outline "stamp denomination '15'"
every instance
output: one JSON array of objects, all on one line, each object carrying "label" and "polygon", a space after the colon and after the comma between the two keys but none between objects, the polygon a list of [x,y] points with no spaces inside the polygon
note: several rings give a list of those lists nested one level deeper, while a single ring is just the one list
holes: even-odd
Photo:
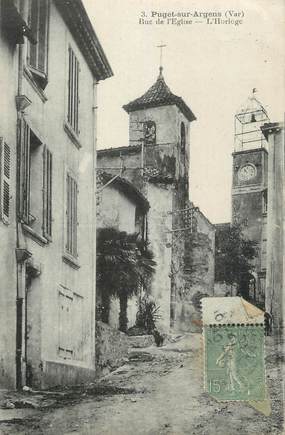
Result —
[{"label": "stamp denomination '15'", "polygon": [[264,357],[264,329],[262,325],[222,325],[218,326],[204,326],[205,350],[205,388],[207,392],[216,398],[222,400],[248,400],[261,401],[265,399],[265,380]]}]

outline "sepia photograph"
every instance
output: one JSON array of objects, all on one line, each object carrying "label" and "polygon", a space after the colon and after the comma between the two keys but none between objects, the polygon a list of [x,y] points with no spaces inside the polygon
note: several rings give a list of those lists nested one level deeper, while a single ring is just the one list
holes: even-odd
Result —
[{"label": "sepia photograph", "polygon": [[284,139],[285,81],[285,1],[279,0],[0,0],[0,249],[0,434],[168,435],[284,435],[285,217],[285,150]]}]

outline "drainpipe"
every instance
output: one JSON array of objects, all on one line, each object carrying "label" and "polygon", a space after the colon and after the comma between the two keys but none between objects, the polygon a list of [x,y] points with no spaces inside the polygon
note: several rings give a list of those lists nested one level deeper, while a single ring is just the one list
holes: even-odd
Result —
[{"label": "drainpipe", "polygon": [[[16,223],[16,256],[17,266],[16,275],[17,273],[16,281],[17,285],[16,294],[16,388],[19,389],[22,387],[22,361],[23,339],[23,285],[26,285],[23,281],[25,264],[20,255],[19,226],[20,225],[18,216],[19,214],[19,200],[20,202],[19,193],[20,167],[21,149],[21,113],[17,108],[17,155],[16,178],[16,211],[15,215]],[[17,98],[22,94],[23,63],[23,48],[22,44],[19,44],[18,49],[18,85]]]},{"label": "drainpipe", "polygon": [[93,317],[92,322],[91,346],[93,359],[93,364],[94,370],[96,363],[95,346],[96,324],[96,259],[96,179],[97,157],[97,151],[96,153],[97,143],[97,89],[98,83],[95,79],[93,82],[93,90],[92,113],[92,124],[93,146],[92,151],[93,163],[92,174],[93,178],[92,201],[92,248],[92,269],[93,267],[92,276],[93,280],[92,297],[92,306],[93,308],[92,313]]},{"label": "drainpipe", "polygon": [[[20,192],[20,180],[21,158],[21,122],[24,110],[29,106],[30,102],[28,98],[23,95],[23,84],[24,50],[23,44],[18,44],[18,82],[16,99],[17,117],[17,127],[16,138],[17,142],[16,151],[17,156],[16,177],[16,211],[15,216],[16,238],[16,247],[15,251],[16,255],[16,357],[16,385],[17,389],[20,389],[25,381],[25,372],[23,364],[23,354],[25,351],[25,347],[26,333],[24,325],[26,324],[25,314],[26,298],[26,260],[31,257],[31,253],[21,246],[20,239],[20,225],[21,225],[19,216]],[[25,6],[24,2],[20,2],[20,13],[22,17],[25,16]]]}]

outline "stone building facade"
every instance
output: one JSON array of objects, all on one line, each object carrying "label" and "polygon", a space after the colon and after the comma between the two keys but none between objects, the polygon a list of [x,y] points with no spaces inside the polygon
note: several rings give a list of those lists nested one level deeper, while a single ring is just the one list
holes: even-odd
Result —
[{"label": "stone building facade", "polygon": [[272,316],[273,326],[276,332],[281,333],[284,327],[285,300],[284,296],[285,282],[285,156],[284,133],[284,123],[267,123],[262,127],[262,131],[268,143],[268,199],[267,228],[267,248],[266,267],[267,271],[266,276],[266,311]]},{"label": "stone building facade", "polygon": [[112,75],[110,66],[81,1],[53,0],[1,1],[1,60],[0,64],[2,109],[0,122],[1,170],[1,211],[0,234],[2,257],[0,272],[0,335],[0,386],[12,388],[26,385],[38,387],[79,382],[94,376],[95,362],[95,198],[96,94],[96,84]]},{"label": "stone building facade", "polygon": [[159,328],[167,333],[176,316],[175,310],[170,308],[175,306],[174,299],[178,288],[182,289],[184,285],[183,271],[184,251],[184,237],[176,237],[177,233],[184,227],[183,211],[187,206],[189,191],[188,177],[189,173],[190,144],[189,140],[190,124],[196,118],[181,97],[174,95],[166,84],[161,69],[157,80],[145,94],[123,107],[129,115],[129,146],[99,150],[97,154],[97,166],[108,171],[110,167],[113,174],[117,174],[123,167],[123,177],[135,185],[147,199],[150,206],[147,222],[146,236],[157,264],[155,275],[152,281],[152,292],[160,308],[160,315]]}]

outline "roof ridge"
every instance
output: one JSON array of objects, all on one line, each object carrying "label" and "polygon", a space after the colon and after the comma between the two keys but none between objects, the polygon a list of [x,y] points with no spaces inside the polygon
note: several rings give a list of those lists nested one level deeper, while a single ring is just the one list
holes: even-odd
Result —
[{"label": "roof ridge", "polygon": [[160,70],[160,74],[155,82],[144,94],[125,105],[123,107],[126,112],[129,113],[136,110],[144,109],[152,107],[157,107],[167,105],[176,105],[182,112],[186,118],[190,121],[197,119],[188,105],[184,101],[180,96],[173,94],[169,87],[166,83],[161,68]]}]

